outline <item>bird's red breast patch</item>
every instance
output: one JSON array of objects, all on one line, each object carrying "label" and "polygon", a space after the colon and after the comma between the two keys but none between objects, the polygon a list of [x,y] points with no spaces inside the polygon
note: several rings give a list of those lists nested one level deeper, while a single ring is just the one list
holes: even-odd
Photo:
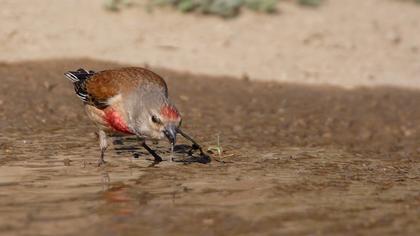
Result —
[{"label": "bird's red breast patch", "polygon": [[115,109],[111,108],[108,108],[104,110],[105,114],[104,120],[116,131],[123,133],[129,134],[133,134],[129,129],[123,118],[121,116]]},{"label": "bird's red breast patch", "polygon": [[179,114],[177,110],[173,106],[167,105],[165,106],[163,106],[161,110],[161,114],[166,118],[170,120],[175,120],[179,118]]}]

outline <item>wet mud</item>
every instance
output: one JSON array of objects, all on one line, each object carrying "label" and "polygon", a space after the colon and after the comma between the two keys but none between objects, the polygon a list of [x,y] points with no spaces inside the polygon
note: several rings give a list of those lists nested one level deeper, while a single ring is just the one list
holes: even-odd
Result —
[{"label": "wet mud", "polygon": [[[279,235],[323,235],[327,234],[368,235],[415,235],[420,233],[420,91],[391,88],[363,88],[348,90],[332,87],[309,87],[290,84],[258,83],[227,78],[214,78],[156,69],[168,82],[170,94],[184,116],[183,129],[196,139],[206,149],[211,148],[213,161],[206,164],[194,162],[163,162],[151,167],[150,157],[134,138],[116,139],[105,155],[109,164],[101,168],[96,167],[99,150],[95,127],[88,120],[83,111],[81,103],[73,93],[72,86],[63,76],[63,72],[80,67],[96,70],[121,66],[111,63],[82,59],[30,62],[0,65],[0,235]],[[169,157],[169,144],[165,141],[150,145],[165,157]],[[179,148],[188,142],[181,141]]]}]

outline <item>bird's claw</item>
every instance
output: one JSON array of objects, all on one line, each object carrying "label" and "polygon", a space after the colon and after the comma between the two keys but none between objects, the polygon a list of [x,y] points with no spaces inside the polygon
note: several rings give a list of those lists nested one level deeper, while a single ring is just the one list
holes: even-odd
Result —
[{"label": "bird's claw", "polygon": [[105,160],[101,159],[99,159],[97,165],[98,167],[102,167],[101,166],[106,164],[107,162]]},{"label": "bird's claw", "polygon": [[200,147],[198,144],[194,143],[193,145],[192,143],[192,149],[196,150],[201,148]]}]

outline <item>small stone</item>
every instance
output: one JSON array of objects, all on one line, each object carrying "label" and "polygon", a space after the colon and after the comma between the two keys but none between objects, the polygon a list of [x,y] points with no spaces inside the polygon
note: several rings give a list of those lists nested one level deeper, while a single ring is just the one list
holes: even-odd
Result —
[{"label": "small stone", "polygon": [[235,125],[233,128],[233,129],[235,132],[239,132],[243,130],[242,126],[238,125]]},{"label": "small stone", "polygon": [[389,32],[386,36],[388,40],[392,42],[393,44],[397,44],[396,45],[401,43],[402,39],[401,35],[399,33],[395,32]]},{"label": "small stone", "polygon": [[250,78],[248,74],[244,73],[241,78],[243,81],[248,82],[250,81]]},{"label": "small stone", "polygon": [[182,101],[188,101],[189,99],[189,97],[185,95],[181,95],[180,98]]},{"label": "small stone", "polygon": [[208,225],[213,225],[214,223],[214,219],[205,219],[201,222],[203,222],[203,224]]},{"label": "small stone", "polygon": [[71,160],[67,158],[63,160],[65,166],[70,166],[71,164]]}]

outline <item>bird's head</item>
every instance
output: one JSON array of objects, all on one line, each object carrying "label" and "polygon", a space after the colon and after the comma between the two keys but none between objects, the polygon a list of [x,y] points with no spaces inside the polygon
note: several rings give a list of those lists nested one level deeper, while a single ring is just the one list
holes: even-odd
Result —
[{"label": "bird's head", "polygon": [[178,111],[174,105],[165,104],[156,110],[152,110],[149,114],[149,118],[147,122],[148,123],[149,135],[154,138],[160,139],[166,137],[173,146],[176,142],[177,130],[181,124],[181,117]]},{"label": "bird's head", "polygon": [[176,141],[177,130],[181,124],[181,116],[176,107],[168,99],[164,93],[158,91],[154,92],[149,92],[145,93],[139,93],[132,99],[130,99],[130,103],[125,105],[130,106],[129,118],[132,128],[138,136],[148,139],[161,139],[166,137],[173,146]]}]

